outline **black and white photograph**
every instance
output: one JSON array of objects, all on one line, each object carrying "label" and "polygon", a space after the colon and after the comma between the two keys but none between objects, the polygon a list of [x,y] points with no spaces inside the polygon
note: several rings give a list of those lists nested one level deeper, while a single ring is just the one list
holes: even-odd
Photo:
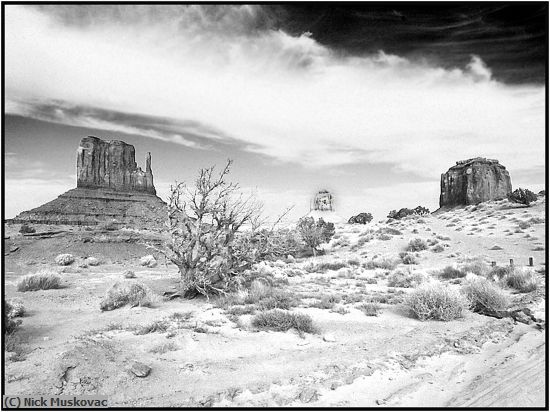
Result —
[{"label": "black and white photograph", "polygon": [[298,2],[270,3],[38,2],[2,1],[2,409],[47,409],[329,408],[548,409],[547,309],[548,38],[549,2]]}]

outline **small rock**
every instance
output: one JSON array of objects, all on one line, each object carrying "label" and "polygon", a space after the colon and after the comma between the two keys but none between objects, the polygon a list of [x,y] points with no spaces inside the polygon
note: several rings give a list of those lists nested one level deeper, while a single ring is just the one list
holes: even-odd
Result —
[{"label": "small rock", "polygon": [[134,272],[130,270],[127,270],[123,272],[124,279],[125,278],[129,278],[127,279],[136,278],[136,276]]},{"label": "small rock", "polygon": [[131,369],[130,369],[133,374],[138,377],[146,377],[150,374],[151,370],[152,369],[148,366],[142,363],[136,361],[132,364]]},{"label": "small rock", "polygon": [[50,337],[45,336],[44,338],[43,336],[43,341],[49,341],[50,339]]},{"label": "small rock", "polygon": [[334,335],[330,333],[323,335],[323,341],[328,342],[336,342],[336,339]]}]

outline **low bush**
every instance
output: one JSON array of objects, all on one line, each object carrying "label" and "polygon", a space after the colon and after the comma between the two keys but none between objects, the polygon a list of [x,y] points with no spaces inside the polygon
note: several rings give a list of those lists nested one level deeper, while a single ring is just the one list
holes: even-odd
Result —
[{"label": "low bush", "polygon": [[376,258],[366,262],[362,264],[363,267],[370,270],[379,268],[381,269],[392,270],[397,266],[398,262],[396,259],[386,258],[387,257],[384,257],[380,258]]},{"label": "low bush", "polygon": [[22,302],[18,299],[13,299],[8,302],[10,306],[10,310],[9,311],[8,316],[12,318],[19,317],[23,317],[25,314],[25,308]]},{"label": "low bush", "polygon": [[319,301],[311,305],[313,307],[323,309],[332,309],[335,305],[341,301],[340,297],[336,295],[323,295]]},{"label": "low bush", "polygon": [[383,241],[387,241],[392,239],[392,236],[385,234],[380,234],[379,236],[378,234],[378,239]]},{"label": "low bush", "polygon": [[169,325],[167,321],[163,320],[157,320],[159,321],[154,321],[148,324],[136,327],[134,331],[134,334],[139,335],[143,335],[157,332],[161,333],[166,331],[167,330]]},{"label": "low bush", "polygon": [[527,189],[518,188],[514,191],[508,195],[508,199],[512,202],[523,204],[527,206],[534,202],[538,199],[537,195],[531,191]]},{"label": "low bush", "polygon": [[349,266],[347,262],[341,261],[332,261],[328,262],[324,262],[312,263],[304,268],[308,273],[324,273],[330,270],[335,271]]},{"label": "low bush", "polygon": [[72,254],[59,254],[55,259],[55,263],[58,265],[62,266],[66,266],[72,264],[75,260]]},{"label": "low bush", "polygon": [[366,316],[377,316],[381,313],[381,309],[380,305],[375,302],[368,302],[357,306],[357,309],[361,310]]},{"label": "low bush", "polygon": [[31,234],[36,232],[36,229],[25,223],[23,223],[20,227],[19,232],[23,234]]},{"label": "low bush", "polygon": [[97,266],[101,263],[100,262],[97,258],[93,257],[88,257],[86,260],[86,264],[90,266]]},{"label": "low bush", "polygon": [[137,278],[134,272],[135,271],[129,270],[125,270],[123,273],[123,277],[129,279]]},{"label": "low bush", "polygon": [[430,250],[435,253],[440,253],[444,251],[445,249],[445,247],[439,244],[437,245],[436,245]]},{"label": "low bush", "polygon": [[303,314],[276,309],[259,313],[252,318],[251,323],[253,327],[262,330],[285,331],[292,329],[294,329],[300,333],[317,333],[318,331],[313,322],[310,316]]},{"label": "low bush", "polygon": [[321,218],[316,221],[313,217],[304,217],[299,220],[296,228],[306,245],[311,248],[314,256],[317,254],[317,247],[322,244],[330,241],[330,240],[335,233],[335,229],[334,224],[330,222],[326,222]]},{"label": "low bush", "polygon": [[461,270],[467,273],[472,273],[478,276],[486,277],[490,270],[490,267],[482,260],[478,258],[473,258],[475,259],[470,259],[464,263],[459,266]]},{"label": "low bush", "polygon": [[455,268],[451,266],[447,266],[440,272],[438,276],[443,279],[449,280],[450,279],[455,279],[462,278],[466,277],[466,272],[462,270]]},{"label": "low bush", "polygon": [[471,309],[475,312],[482,313],[493,313],[491,312],[506,310],[509,305],[509,299],[500,288],[490,281],[482,278],[478,278],[470,281],[462,288],[463,292],[470,302]]},{"label": "low bush", "polygon": [[463,317],[469,306],[468,300],[456,290],[447,288],[442,285],[428,285],[418,289],[409,294],[405,300],[405,304],[414,316],[421,320],[433,320],[448,321]]},{"label": "low bush", "polygon": [[388,280],[388,286],[391,287],[409,288],[416,287],[425,281],[425,277],[420,273],[416,273],[406,270],[397,269],[389,275]]},{"label": "low bush", "polygon": [[372,214],[370,213],[362,212],[364,213],[359,213],[358,215],[350,217],[348,221],[349,224],[365,224],[370,222],[373,218]]},{"label": "low bush", "polygon": [[522,293],[526,293],[531,292],[537,289],[538,285],[537,279],[535,274],[532,270],[525,268],[512,268],[503,276],[503,281],[507,286],[515,289]]},{"label": "low bush", "polygon": [[12,315],[13,309],[12,305],[4,300],[3,301],[3,316],[5,329],[5,333],[8,335],[12,334],[17,329],[21,322],[20,320],[14,320]]},{"label": "low bush", "polygon": [[153,255],[148,255],[140,258],[140,264],[141,266],[145,266],[151,268],[152,268],[156,267],[157,263],[157,262]]},{"label": "low bush", "polygon": [[399,255],[401,260],[403,264],[409,265],[413,265],[418,263],[417,259],[416,259],[415,255],[409,252],[401,252]]},{"label": "low bush", "polygon": [[176,351],[180,349],[178,345],[175,343],[171,341],[168,342],[159,344],[151,348],[149,351],[153,353],[162,354],[173,351]]},{"label": "low bush", "polygon": [[410,240],[408,245],[406,249],[407,251],[414,252],[426,250],[428,247],[427,242],[420,238],[416,238]]},{"label": "low bush", "polygon": [[57,273],[49,271],[41,271],[36,273],[25,276],[18,282],[17,289],[20,292],[35,291],[40,290],[57,289],[61,288],[61,278]]},{"label": "low bush", "polygon": [[109,311],[128,305],[132,307],[139,306],[148,307],[152,305],[155,299],[153,292],[148,287],[141,283],[133,282],[117,282],[108,290],[105,297],[100,303],[100,309],[103,311]]}]

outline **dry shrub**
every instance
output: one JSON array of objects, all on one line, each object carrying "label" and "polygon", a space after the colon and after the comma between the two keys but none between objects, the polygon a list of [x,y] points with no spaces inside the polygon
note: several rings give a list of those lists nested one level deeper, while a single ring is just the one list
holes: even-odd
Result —
[{"label": "dry shrub", "polygon": [[503,281],[507,286],[515,289],[522,293],[526,293],[534,291],[537,289],[538,285],[537,279],[535,273],[531,270],[527,268],[510,268],[504,277],[503,276]]},{"label": "dry shrub", "polygon": [[93,257],[88,257],[85,262],[87,265],[92,266],[97,266],[101,263],[100,262],[97,258]]},{"label": "dry shrub", "polygon": [[368,302],[357,306],[357,309],[361,310],[366,316],[377,316],[381,313],[381,309],[380,305],[375,302]]},{"label": "dry shrub", "polygon": [[409,270],[398,269],[392,272],[388,278],[388,287],[396,287],[407,288],[416,287],[425,281],[425,276],[418,272],[414,273]]},{"label": "dry shrub", "polygon": [[405,304],[410,310],[412,314],[422,321],[431,319],[433,320],[448,321],[463,317],[469,306],[468,301],[465,297],[456,290],[447,288],[440,284],[436,285],[428,285],[420,288],[412,292],[405,300]]},{"label": "dry shrub", "polygon": [[443,279],[453,279],[462,278],[466,277],[466,271],[461,270],[453,267],[451,266],[447,266],[439,273],[439,277]]},{"label": "dry shrub", "polygon": [[150,307],[156,299],[152,291],[144,284],[136,282],[117,282],[108,290],[105,297],[100,303],[100,309],[103,311],[109,311],[128,305],[132,307],[139,306]]},{"label": "dry shrub", "polygon": [[398,262],[396,259],[393,259],[384,257],[382,258],[376,258],[366,262],[361,265],[366,269],[367,269],[371,270],[379,268],[388,270],[392,270],[397,266]]},{"label": "dry shrub", "polygon": [[443,246],[439,244],[435,246],[432,249],[431,248],[432,252],[436,253],[440,253],[444,251],[445,250],[444,246]]},{"label": "dry shrub", "polygon": [[149,352],[160,354],[162,354],[173,351],[176,351],[180,349],[178,345],[175,343],[170,341],[170,342],[158,344],[150,349]]},{"label": "dry shrub", "polygon": [[16,289],[20,292],[43,290],[53,289],[57,289],[61,288],[61,280],[60,276],[56,273],[51,271],[39,271],[39,272],[25,276],[20,280]]},{"label": "dry shrub", "polygon": [[335,305],[341,301],[341,298],[337,295],[323,295],[319,301],[311,305],[311,307],[313,307],[323,309],[332,309]]},{"label": "dry shrub", "polygon": [[139,335],[143,335],[157,332],[161,333],[166,331],[167,330],[169,325],[167,321],[165,320],[157,320],[159,321],[154,321],[148,324],[136,327],[134,331],[134,334]]},{"label": "dry shrub", "polygon": [[509,299],[500,288],[490,281],[483,278],[478,278],[470,281],[463,288],[464,293],[470,302],[471,309],[475,312],[482,313],[493,313],[491,312],[506,310],[509,305]]},{"label": "dry shrub", "polygon": [[337,270],[348,267],[349,265],[347,262],[335,260],[335,261],[326,262],[312,263],[304,268],[308,273],[324,273],[330,270],[336,271]]},{"label": "dry shrub", "polygon": [[485,277],[490,271],[490,267],[482,259],[478,258],[472,258],[465,263],[459,266],[461,270],[467,273],[472,273],[476,275]]},{"label": "dry shrub", "polygon": [[410,265],[417,264],[418,262],[414,254],[413,254],[409,252],[401,252],[399,255],[403,264]]},{"label": "dry shrub", "polygon": [[73,263],[75,259],[74,259],[73,255],[69,254],[60,254],[55,258],[55,262],[56,264],[61,266],[65,266],[69,265]]},{"label": "dry shrub", "polygon": [[145,266],[151,268],[152,268],[156,267],[157,263],[157,262],[153,255],[148,255],[140,258],[140,264],[141,266]]},{"label": "dry shrub", "polygon": [[428,248],[427,242],[420,238],[416,238],[410,240],[408,245],[405,251],[414,252],[425,250]]},{"label": "dry shrub", "polygon": [[20,228],[19,232],[23,234],[31,234],[36,232],[36,229],[25,223],[23,223],[20,227]]},{"label": "dry shrub", "polygon": [[294,329],[300,333],[317,333],[318,329],[314,325],[310,316],[303,314],[276,309],[259,313],[254,316],[251,321],[252,326],[258,329],[263,330],[286,331]]}]

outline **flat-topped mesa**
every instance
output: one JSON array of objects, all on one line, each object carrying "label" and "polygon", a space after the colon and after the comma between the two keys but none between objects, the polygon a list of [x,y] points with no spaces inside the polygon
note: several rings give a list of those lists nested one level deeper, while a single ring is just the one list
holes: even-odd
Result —
[{"label": "flat-topped mesa", "polygon": [[77,153],[77,188],[102,188],[126,192],[143,192],[155,195],[156,191],[153,182],[153,176],[151,168],[151,154],[147,153],[145,173],[135,162],[135,147],[122,141],[105,141],[93,136],[88,136],[81,140]]},{"label": "flat-topped mesa", "polygon": [[440,207],[448,207],[464,205],[476,204],[487,201],[501,199],[505,198],[512,190],[511,182],[509,174],[505,167],[498,162],[498,160],[478,157],[475,158],[459,161],[445,173],[441,174],[441,184]]}]

